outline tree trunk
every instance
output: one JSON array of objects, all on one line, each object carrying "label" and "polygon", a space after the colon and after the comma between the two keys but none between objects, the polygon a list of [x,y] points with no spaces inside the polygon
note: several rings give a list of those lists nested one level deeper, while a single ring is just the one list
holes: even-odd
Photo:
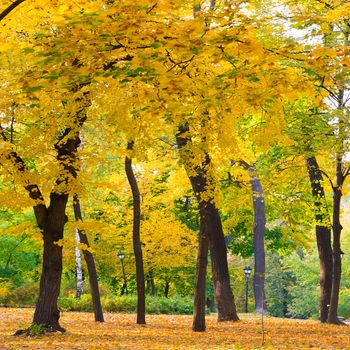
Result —
[{"label": "tree trunk", "polygon": [[169,293],[170,285],[169,281],[167,281],[165,282],[164,293],[164,297],[167,298],[169,297]]},{"label": "tree trunk", "polygon": [[[60,291],[60,287],[62,271],[62,246],[59,244],[63,238],[64,227],[67,220],[65,213],[68,196],[68,188],[71,178],[76,178],[76,153],[80,142],[79,135],[68,126],[60,136],[55,145],[59,167],[59,176],[57,177],[55,185],[50,195],[50,204],[46,211],[46,215],[42,216],[42,212],[41,208],[44,204],[35,205],[34,210],[38,225],[43,234],[44,246],[41,278],[40,283],[39,297],[37,302],[33,320],[33,324],[41,324],[45,326],[46,330],[53,331],[57,330],[61,331],[65,330],[58,324],[59,314],[57,303]],[[79,130],[86,118],[86,113],[75,115],[77,119],[77,130]],[[30,191],[30,196],[33,200],[35,196],[30,185],[25,188]],[[43,198],[39,190],[40,199],[43,203]],[[66,191],[61,191],[63,187]]]},{"label": "tree trunk", "polygon": [[342,193],[342,189],[341,188],[344,180],[342,172],[341,161],[337,156],[337,168],[336,166],[337,182],[336,187],[333,187],[333,265],[332,286],[331,297],[328,318],[327,322],[333,324],[339,324],[340,322],[337,316],[338,305],[340,285],[341,275],[341,254],[340,239],[342,228],[340,221],[340,209]]},{"label": "tree trunk", "polygon": [[154,296],[156,295],[156,291],[154,279],[153,272],[152,268],[149,272],[149,280],[151,288],[151,295]]},{"label": "tree trunk", "polygon": [[195,287],[194,302],[194,312],[193,319],[192,330],[196,332],[204,332],[206,328],[205,314],[206,306],[206,273],[208,258],[208,253],[209,239],[207,235],[205,225],[203,220],[201,220],[201,226],[199,236],[199,244],[197,256],[196,273]]},{"label": "tree trunk", "polygon": [[212,268],[212,273],[214,284],[214,292],[217,304],[218,314],[218,321],[235,321],[239,320],[236,310],[234,299],[230,285],[230,281],[228,269],[226,243],[218,210],[213,203],[204,203],[204,207],[200,208],[201,216],[201,221],[204,221],[209,239]]},{"label": "tree trunk", "polygon": [[255,168],[249,167],[248,171],[249,173],[252,190],[252,194],[254,211],[254,224],[253,228],[254,234],[254,284],[255,309],[255,313],[265,313],[266,311],[265,293],[264,289],[265,275],[265,259],[264,236],[266,221],[266,216],[264,198],[261,182],[258,176]]},{"label": "tree trunk", "polygon": [[[132,166],[132,162],[131,157],[126,156],[125,161],[125,169],[130,186],[132,191],[133,199],[133,245],[135,258],[136,268],[137,292],[138,299],[137,308],[137,324],[146,324],[145,315],[145,286],[144,273],[142,252],[142,248],[140,238],[141,209],[140,194],[136,178],[133,172]],[[133,142],[128,142],[127,149],[132,152],[133,146]]]},{"label": "tree trunk", "polygon": [[[89,280],[92,298],[93,304],[94,309],[95,321],[100,322],[104,322],[103,312],[100,297],[97,273],[93,255],[89,250],[83,248],[83,253],[84,257],[87,267],[89,276]],[[76,221],[82,221],[82,216],[79,198],[77,195],[74,195],[73,200],[73,207]],[[81,230],[77,229],[79,236],[80,243],[85,244],[88,249],[89,245],[87,235]]]},{"label": "tree trunk", "polygon": [[331,298],[333,266],[333,256],[331,244],[331,236],[330,219],[327,214],[327,209],[325,203],[325,192],[322,184],[323,180],[323,177],[316,159],[315,157],[310,157],[306,159],[306,164],[308,171],[314,201],[316,226],[315,228],[316,232],[316,238],[319,258],[320,266],[320,320],[322,323],[326,323],[328,318],[328,312]]},{"label": "tree trunk", "polygon": [[44,325],[45,329],[49,331],[65,331],[59,324],[60,313],[58,309],[57,302],[60,292],[62,269],[62,246],[56,243],[63,238],[63,234],[64,226],[67,220],[65,213],[66,204],[68,199],[68,195],[51,194],[51,201],[47,213],[43,230],[43,237],[44,245],[43,250],[42,271],[40,281],[39,297],[37,302],[33,319],[34,324]]},{"label": "tree trunk", "polygon": [[[76,299],[80,299],[83,292],[84,283],[83,280],[83,274],[82,263],[81,252],[77,245],[75,248],[76,268],[76,277],[77,281],[76,292]],[[80,242],[79,234],[79,230],[77,228],[76,231],[76,241],[78,245]]]},{"label": "tree trunk", "polygon": [[214,283],[214,291],[217,302],[218,314],[218,321],[235,321],[239,319],[237,314],[233,296],[230,285],[230,280],[228,270],[226,245],[221,222],[218,210],[213,202],[213,198],[205,199],[207,182],[210,181],[208,173],[211,161],[209,155],[206,151],[203,164],[191,164],[192,160],[192,156],[190,146],[191,142],[188,125],[178,127],[180,128],[176,137],[177,145],[180,151],[180,157],[184,165],[199,204],[200,222],[200,230],[205,230],[205,232],[200,232],[199,238],[204,234],[208,237],[210,249],[212,265],[212,271]]}]

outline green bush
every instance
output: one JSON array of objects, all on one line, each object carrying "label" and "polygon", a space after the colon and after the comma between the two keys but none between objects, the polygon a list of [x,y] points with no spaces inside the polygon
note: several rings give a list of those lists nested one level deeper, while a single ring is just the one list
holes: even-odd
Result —
[{"label": "green bush", "polygon": [[60,296],[58,300],[58,305],[61,311],[80,311],[89,312],[93,311],[92,299],[90,294],[83,294],[80,299],[78,299],[73,296]]},{"label": "green bush", "polygon": [[[193,299],[189,297],[183,297],[177,296],[168,299],[164,297],[152,297],[148,296],[146,299],[146,312],[149,314],[193,314]],[[135,313],[137,308],[137,299],[136,295],[120,296],[109,295],[101,297],[101,301],[104,311],[112,312]],[[89,312],[93,311],[91,296],[87,294],[83,294],[81,298],[77,299],[72,296],[61,296],[59,299],[59,308],[63,311],[84,311]]]},{"label": "green bush", "polygon": [[339,301],[338,314],[343,317],[347,319],[350,318],[350,289],[346,289],[340,291]]}]

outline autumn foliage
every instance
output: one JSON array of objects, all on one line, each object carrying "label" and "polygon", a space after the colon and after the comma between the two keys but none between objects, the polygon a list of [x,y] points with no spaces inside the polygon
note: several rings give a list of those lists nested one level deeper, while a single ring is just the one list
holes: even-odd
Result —
[{"label": "autumn foliage", "polygon": [[[0,293],[9,300],[12,286],[21,288],[28,279],[35,288],[40,283],[33,324],[61,332],[60,318],[68,333],[57,338],[77,346],[82,343],[79,334],[87,334],[83,341],[99,348],[106,346],[138,349],[148,343],[151,348],[258,348],[263,334],[266,347],[338,347],[337,338],[328,335],[332,328],[320,326],[309,340],[303,337],[304,331],[316,328],[313,322],[280,321],[267,317],[265,333],[258,318],[245,318],[234,325],[216,325],[209,316],[211,332],[201,338],[190,334],[187,317],[151,317],[147,327],[133,326],[128,315],[109,315],[105,326],[76,321],[78,313],[61,317],[57,302],[61,294],[72,290],[72,286],[60,287],[75,275],[77,251],[83,251],[87,261],[94,304],[99,305],[98,277],[107,286],[103,293],[117,294],[123,276],[122,294],[126,291],[127,274],[130,291],[138,293],[138,323],[145,323],[145,292],[147,288],[167,296],[169,292],[195,296],[193,331],[204,331],[206,306],[215,298],[219,321],[239,321],[232,289],[244,284],[241,265],[249,262],[254,268],[255,311],[265,312],[265,260],[295,255],[304,258],[306,248],[317,247],[319,280],[313,283],[311,290],[321,296],[320,321],[339,325],[338,304],[350,294],[350,286],[340,278],[347,270],[342,247],[346,246],[341,216],[348,190],[350,142],[350,74],[350,2],[345,0],[311,1],[219,1],[85,0],[67,1],[18,0],[3,2],[0,14],[0,194],[1,234],[7,247],[1,262]],[[297,273],[290,275],[284,265],[280,273],[289,281],[279,289],[284,297],[281,308],[284,316],[293,315],[287,304],[291,297],[291,284],[297,284]],[[17,247],[24,248],[31,266],[20,278]],[[116,253],[123,250],[122,277]],[[54,348],[57,335],[52,335],[45,341]],[[30,338],[27,344],[38,342],[41,338]],[[294,338],[285,329],[293,327]],[[98,319],[103,320],[101,306]]]}]

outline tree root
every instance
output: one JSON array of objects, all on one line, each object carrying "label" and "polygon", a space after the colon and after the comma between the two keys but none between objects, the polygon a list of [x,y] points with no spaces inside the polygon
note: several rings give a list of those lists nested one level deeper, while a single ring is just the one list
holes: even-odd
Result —
[{"label": "tree root", "polygon": [[22,335],[31,336],[43,335],[56,332],[63,334],[66,330],[62,327],[58,325],[54,326],[48,326],[40,324],[32,324],[31,326],[25,329],[20,329],[16,331],[13,335],[14,336],[18,336]]}]

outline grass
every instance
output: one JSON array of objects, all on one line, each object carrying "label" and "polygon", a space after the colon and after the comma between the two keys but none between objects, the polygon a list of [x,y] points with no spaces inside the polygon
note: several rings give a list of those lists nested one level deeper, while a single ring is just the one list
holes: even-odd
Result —
[{"label": "grass", "polygon": [[40,335],[31,337],[20,336],[16,337],[11,335],[18,329],[28,327],[33,315],[33,309],[0,308],[0,350],[15,349],[45,349],[53,350],[58,349],[109,349],[113,350],[124,349],[136,350],[155,349],[161,349],[165,350],[176,349],[206,350],[243,349],[350,349],[350,326],[343,326],[321,325],[317,321],[281,319],[269,317],[265,317],[265,345],[261,347],[262,335],[262,330],[260,317],[255,315],[240,315],[241,321],[234,323],[217,323],[215,315],[207,316],[207,331],[203,333],[196,333],[191,331],[192,317],[179,315],[153,315],[147,316],[147,326],[135,325],[135,314],[105,313],[106,323],[94,323],[93,314],[81,312],[64,312],[61,316],[60,323],[68,331],[63,334]]}]

